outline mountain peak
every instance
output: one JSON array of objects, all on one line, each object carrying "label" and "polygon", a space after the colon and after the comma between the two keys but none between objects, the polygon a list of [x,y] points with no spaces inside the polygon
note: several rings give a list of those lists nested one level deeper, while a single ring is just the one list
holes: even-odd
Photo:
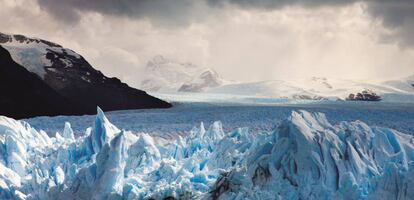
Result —
[{"label": "mountain peak", "polygon": [[184,83],[178,90],[178,91],[183,92],[200,92],[208,88],[221,86],[224,82],[219,75],[215,70],[208,68],[205,69],[203,69],[199,75],[194,77],[191,81]]},{"label": "mountain peak", "polygon": [[148,61],[147,66],[153,66],[165,64],[169,62],[168,58],[167,60],[163,55],[157,55],[155,56],[151,59]]},{"label": "mountain peak", "polygon": [[62,48],[62,46],[58,44],[52,42],[37,38],[24,36],[25,35],[15,34],[9,34],[1,33],[0,31],[0,43],[15,43],[28,44],[33,43],[42,44],[46,45],[50,47],[55,47]]},{"label": "mountain peak", "polygon": [[[185,84],[187,85],[195,82],[198,84],[201,82],[212,81],[211,83],[208,83],[208,87],[214,86],[218,86],[221,82],[221,81],[217,72],[210,68],[204,68],[194,64],[190,62],[179,62],[161,55],[157,55],[148,61],[145,71],[146,72],[144,80],[141,83],[141,88],[145,90],[152,91],[164,91],[171,92],[184,91],[181,89]],[[198,89],[193,91],[201,91],[202,85],[197,85]]]},{"label": "mountain peak", "polygon": [[26,68],[29,71],[38,75],[40,78],[45,79],[49,71],[54,71],[57,65],[64,67],[68,67],[77,66],[76,62],[84,58],[72,50],[64,48],[61,45],[41,39],[36,38],[32,38],[22,35],[9,35],[0,33],[0,44],[9,51],[14,61]]},{"label": "mountain peak", "polygon": [[[116,78],[109,78],[91,66],[83,57],[72,50],[63,47],[55,43],[40,39],[27,37],[22,35],[9,35],[0,33],[0,45],[7,53],[0,54],[0,62],[7,66],[7,70],[0,75],[7,77],[12,77],[17,80],[36,86],[32,91],[39,91],[35,98],[40,95],[45,97],[44,106],[50,106],[51,108],[47,114],[51,115],[62,114],[91,114],[97,105],[106,110],[170,107],[171,105],[156,98],[150,96],[144,92],[130,87]],[[36,110],[44,107],[37,104],[23,115],[16,109],[10,111],[4,108],[2,114],[17,117],[32,117],[48,109]],[[21,108],[21,105],[11,105],[10,102],[17,101],[13,100],[0,103],[7,104],[0,106]],[[15,91],[11,91],[7,94],[12,98],[21,98]],[[17,88],[15,81],[4,78],[3,79],[9,81],[6,83]],[[54,102],[53,105],[58,105],[63,104],[65,109],[57,109],[56,106],[51,106],[50,101]],[[18,68],[24,68],[24,71]],[[38,103],[42,104],[42,100]]]}]

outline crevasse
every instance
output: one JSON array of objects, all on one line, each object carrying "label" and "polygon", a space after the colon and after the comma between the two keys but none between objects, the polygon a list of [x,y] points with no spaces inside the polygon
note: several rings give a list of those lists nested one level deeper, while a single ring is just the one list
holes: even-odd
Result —
[{"label": "crevasse", "polygon": [[371,127],[361,121],[345,122],[335,125],[330,124],[324,114],[301,111],[292,112],[291,116],[272,132],[263,132],[249,133],[248,128],[240,128],[224,134],[221,122],[215,122],[206,130],[203,123],[192,129],[186,137],[177,136],[174,141],[166,140],[143,133],[135,134],[119,129],[109,122],[99,107],[95,123],[82,137],[75,138],[69,123],[65,123],[63,134],[57,133],[55,137],[50,137],[43,131],[37,131],[28,124],[5,117],[0,117],[0,199],[187,199],[414,199],[414,174],[413,170],[414,150],[414,138],[391,129],[375,127]]}]

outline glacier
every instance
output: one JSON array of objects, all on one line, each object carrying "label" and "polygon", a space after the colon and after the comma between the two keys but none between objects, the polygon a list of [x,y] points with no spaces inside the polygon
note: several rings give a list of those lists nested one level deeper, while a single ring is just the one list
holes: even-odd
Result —
[{"label": "glacier", "polygon": [[249,132],[249,128],[240,128],[224,133],[222,123],[217,120],[206,129],[203,123],[191,130],[188,135],[178,135],[172,139],[166,139],[145,133],[135,133],[120,129],[111,123],[98,107],[94,125],[86,130],[84,135],[76,138],[69,122],[65,123],[63,132],[51,137],[44,131],[32,128],[28,123],[0,116],[0,199],[414,199],[414,137],[388,128],[372,127],[360,121],[344,122],[332,125],[323,113],[309,112],[302,110],[293,111],[290,116],[271,131],[261,131]]}]

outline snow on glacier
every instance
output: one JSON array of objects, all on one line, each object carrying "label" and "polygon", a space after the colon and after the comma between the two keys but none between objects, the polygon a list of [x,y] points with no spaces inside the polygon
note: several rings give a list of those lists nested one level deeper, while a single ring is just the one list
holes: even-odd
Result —
[{"label": "snow on glacier", "polygon": [[273,131],[249,132],[249,128],[240,128],[224,133],[221,122],[214,122],[207,130],[202,122],[199,127],[193,128],[188,136],[179,136],[169,141],[143,133],[137,135],[125,130],[120,130],[107,119],[99,108],[94,125],[86,130],[83,136],[75,138],[69,123],[65,123],[63,133],[50,138],[44,131],[37,131],[25,122],[0,116],[0,199],[171,199],[373,199],[412,199],[414,195],[413,163],[414,159],[414,137],[391,129],[369,126],[361,121],[347,122],[331,125],[323,113],[311,113],[303,110],[295,111]]}]

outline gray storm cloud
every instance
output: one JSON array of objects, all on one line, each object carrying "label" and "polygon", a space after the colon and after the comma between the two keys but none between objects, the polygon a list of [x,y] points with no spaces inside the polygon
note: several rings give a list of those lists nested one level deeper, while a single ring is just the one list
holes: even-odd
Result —
[{"label": "gray storm cloud", "polygon": [[372,16],[377,17],[382,19],[385,26],[389,27],[395,31],[389,35],[389,39],[393,40],[397,39],[397,42],[402,46],[414,46],[414,2],[410,0],[395,0],[391,1],[387,0],[373,0],[368,2],[368,11]]},{"label": "gray storm cloud", "polygon": [[326,6],[342,6],[358,2],[365,2],[367,11],[372,17],[382,20],[384,25],[393,31],[383,37],[385,41],[396,41],[402,46],[414,46],[414,3],[410,0],[395,0],[391,1],[387,0],[200,0],[196,1],[188,0],[121,0],[117,1],[109,0],[67,0],[63,1],[49,0],[38,0],[39,6],[63,21],[69,23],[76,23],[80,18],[82,12],[97,12],[103,14],[147,19],[156,25],[171,26],[169,27],[187,25],[194,21],[199,20],[208,15],[215,9],[221,9],[232,6],[242,9],[261,9],[270,10],[279,9],[288,6],[300,6],[308,8]]},{"label": "gray storm cloud", "polygon": [[172,26],[187,24],[193,19],[197,18],[197,16],[203,14],[202,9],[198,9],[201,5],[199,1],[185,0],[121,0],[117,1],[109,0],[67,0],[63,1],[49,0],[38,0],[39,5],[50,13],[54,15],[59,19],[68,23],[75,23],[80,19],[82,12],[88,11],[97,12],[103,14],[131,17],[132,18],[140,18],[149,19],[153,22],[164,25],[174,25]]},{"label": "gray storm cloud", "polygon": [[[366,4],[368,13],[372,16],[381,20],[385,26],[390,28],[394,31],[387,36],[391,40],[396,40],[402,46],[410,46],[414,45],[414,1],[410,0],[208,0],[214,5],[221,4],[219,5],[232,4],[237,5],[243,8],[277,9],[286,6],[298,5],[307,7],[328,6],[341,6],[358,2],[362,2]],[[392,38],[393,35],[396,38]]]},{"label": "gray storm cloud", "polygon": [[335,1],[319,0],[280,0],[276,1],[264,0],[151,0],[145,1],[131,0],[0,0],[0,18],[4,19],[0,25],[0,31],[8,33],[17,33],[46,39],[60,44],[81,54],[95,67],[108,75],[118,77],[132,86],[139,87],[147,62],[158,54],[182,62],[190,62],[200,66],[213,68],[225,78],[238,81],[253,81],[323,76],[332,78],[389,80],[413,74],[414,53],[413,2],[398,0],[393,1],[379,0],[374,1],[364,0]]},{"label": "gray storm cloud", "polygon": [[244,8],[267,9],[276,9],[281,8],[285,6],[291,6],[295,5],[309,7],[328,6],[332,6],[345,5],[347,4],[356,2],[358,0],[208,0],[208,4],[212,6],[217,6],[236,5]]}]

